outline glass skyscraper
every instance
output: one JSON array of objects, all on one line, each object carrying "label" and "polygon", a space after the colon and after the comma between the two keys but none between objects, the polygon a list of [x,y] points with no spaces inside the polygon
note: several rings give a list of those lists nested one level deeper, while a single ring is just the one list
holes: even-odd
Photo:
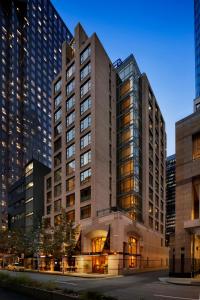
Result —
[{"label": "glass skyscraper", "polygon": [[200,0],[194,0],[194,14],[195,22],[194,26],[195,34],[195,83],[196,97],[199,97],[200,95]]},{"label": "glass skyscraper", "polygon": [[51,82],[61,68],[61,48],[64,40],[70,41],[72,36],[68,29],[58,14],[49,0],[29,0],[25,1],[13,0],[12,1],[0,0],[0,34],[1,38],[0,47],[0,116],[1,120],[0,137],[1,142],[0,147],[0,227],[6,225],[6,221],[7,193],[9,185],[16,181],[22,174],[23,167],[30,159],[35,158],[46,165],[50,167],[51,149]]}]

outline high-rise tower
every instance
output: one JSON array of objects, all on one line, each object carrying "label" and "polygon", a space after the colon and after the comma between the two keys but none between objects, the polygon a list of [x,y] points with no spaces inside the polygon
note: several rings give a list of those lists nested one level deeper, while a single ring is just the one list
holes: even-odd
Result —
[{"label": "high-rise tower", "polygon": [[22,175],[23,167],[30,159],[35,158],[50,167],[51,147],[51,82],[61,68],[61,46],[64,40],[70,41],[73,37],[54,8],[49,0],[40,0],[24,1],[14,0],[10,1],[2,0],[0,3],[0,35],[1,39],[0,46],[0,118],[1,122],[0,135],[1,144],[0,145],[0,226],[6,226],[6,216],[7,196],[8,186],[14,182]]}]

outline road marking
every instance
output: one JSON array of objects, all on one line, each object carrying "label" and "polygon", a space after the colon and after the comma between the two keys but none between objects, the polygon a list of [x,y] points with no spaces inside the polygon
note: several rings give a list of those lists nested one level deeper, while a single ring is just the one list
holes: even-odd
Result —
[{"label": "road marking", "polygon": [[76,286],[78,284],[74,283],[65,281],[62,281],[56,280],[56,282],[61,283],[72,285]]},{"label": "road marking", "polygon": [[153,296],[157,297],[168,298],[175,299],[190,300],[200,300],[198,299],[190,298],[186,298],[173,296],[161,295],[156,294]]}]

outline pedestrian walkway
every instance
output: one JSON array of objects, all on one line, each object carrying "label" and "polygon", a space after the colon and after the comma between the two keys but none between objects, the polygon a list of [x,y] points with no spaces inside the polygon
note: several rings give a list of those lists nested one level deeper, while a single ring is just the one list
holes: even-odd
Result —
[{"label": "pedestrian walkway", "polygon": [[185,285],[196,286],[200,286],[200,277],[192,278],[183,278],[167,277],[160,277],[159,280],[164,283],[168,283],[180,285]]}]

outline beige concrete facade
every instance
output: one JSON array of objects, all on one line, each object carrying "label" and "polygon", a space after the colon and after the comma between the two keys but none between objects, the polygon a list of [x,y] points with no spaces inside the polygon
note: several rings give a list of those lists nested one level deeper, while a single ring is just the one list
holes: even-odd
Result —
[{"label": "beige concrete facade", "polygon": [[198,111],[176,123],[176,218],[175,237],[171,240],[170,255],[170,271],[171,275],[186,276],[192,276],[199,272],[200,264],[200,211],[199,207],[200,199],[200,140],[199,136],[200,130],[200,112]]},{"label": "beige concrete facade", "polygon": [[[63,48],[63,54],[62,71],[53,82],[52,89],[52,136],[53,150],[52,159],[53,165],[51,173],[45,177],[45,218],[51,226],[56,226],[61,212],[61,207],[65,209],[67,219],[75,222],[76,225],[80,224],[81,253],[75,255],[75,269],[80,272],[93,272],[115,274],[131,272],[136,269],[148,267],[153,268],[166,267],[168,263],[168,252],[163,243],[164,230],[160,225],[164,226],[164,208],[160,209],[156,216],[149,211],[149,186],[147,177],[149,177],[149,167],[145,160],[142,176],[144,180],[142,184],[147,184],[147,189],[143,188],[144,198],[140,198],[143,202],[142,221],[133,220],[128,212],[118,210],[117,195],[116,196],[117,185],[116,181],[117,175],[116,165],[117,121],[116,101],[117,95],[117,73],[95,33],[91,37],[87,36],[79,23],[75,30],[75,36],[71,45],[64,43]],[[158,160],[163,160],[158,166],[160,174],[166,171],[160,169],[164,166],[165,154],[161,155],[165,148],[165,131],[163,126],[163,136],[159,135],[159,153]],[[143,111],[142,123],[149,120],[148,112],[148,97],[145,91],[142,99],[143,105],[147,107]],[[165,202],[165,191],[161,194],[161,186],[164,190],[163,181],[158,187],[157,195],[159,199],[158,206]],[[148,154],[149,135],[143,139],[144,148],[142,157]],[[143,90],[149,89],[149,85],[144,77]],[[153,225],[149,226],[149,213],[153,214]],[[148,126],[141,131],[143,135],[146,129],[149,133],[149,123],[144,123]],[[161,115],[159,111],[155,114],[155,121],[158,113],[159,123],[161,120]],[[153,107],[157,107],[156,101],[152,99]],[[154,124],[153,132],[156,138],[156,128]],[[157,162],[155,153],[154,167]],[[161,213],[163,213],[163,217],[161,221]]]}]

